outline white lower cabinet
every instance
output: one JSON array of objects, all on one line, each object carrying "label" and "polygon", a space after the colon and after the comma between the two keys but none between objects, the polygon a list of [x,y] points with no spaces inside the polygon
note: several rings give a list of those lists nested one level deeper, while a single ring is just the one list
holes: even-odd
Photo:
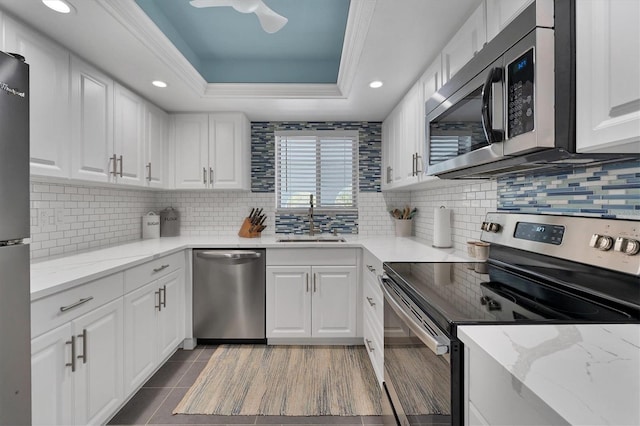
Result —
[{"label": "white lower cabinet", "polygon": [[356,337],[356,318],[357,279],[355,266],[267,266],[267,306],[266,312],[267,338],[288,337]]},{"label": "white lower cabinet", "polygon": [[384,339],[384,318],[383,313],[384,301],[382,293],[377,280],[377,275],[382,273],[382,262],[365,249],[363,249],[362,282],[363,280],[362,293],[363,331],[364,343],[370,358],[376,377],[381,385],[384,380],[383,374],[384,366],[384,349],[383,345]]},{"label": "white lower cabinet", "polygon": [[125,366],[124,371],[125,393],[129,394],[136,391],[150,376],[160,364],[172,354],[181,342],[184,336],[184,272],[182,268],[170,273],[129,293],[124,297],[125,315],[125,330],[124,334],[125,346]]},{"label": "white lower cabinet", "polygon": [[123,401],[123,313],[122,299],[119,298],[38,337],[32,340],[32,400],[33,424],[104,424],[113,414]]}]

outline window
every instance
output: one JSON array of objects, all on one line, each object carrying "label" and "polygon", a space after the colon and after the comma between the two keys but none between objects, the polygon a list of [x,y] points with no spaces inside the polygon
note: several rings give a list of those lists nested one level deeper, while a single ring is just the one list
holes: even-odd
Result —
[{"label": "window", "polygon": [[276,132],[276,208],[282,210],[309,209],[310,195],[314,195],[314,207],[319,210],[334,211],[357,210],[358,174],[358,132],[327,131],[296,132]]}]

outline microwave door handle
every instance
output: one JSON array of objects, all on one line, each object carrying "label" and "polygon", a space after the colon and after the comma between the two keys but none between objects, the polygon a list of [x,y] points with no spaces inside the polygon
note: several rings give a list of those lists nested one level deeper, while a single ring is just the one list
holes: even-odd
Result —
[{"label": "microwave door handle", "polygon": [[482,91],[482,114],[481,116],[483,129],[488,143],[492,144],[503,140],[503,132],[499,130],[494,130],[492,119],[490,112],[491,105],[490,104],[490,98],[492,94],[492,85],[503,80],[503,72],[502,68],[494,67],[489,72]]}]

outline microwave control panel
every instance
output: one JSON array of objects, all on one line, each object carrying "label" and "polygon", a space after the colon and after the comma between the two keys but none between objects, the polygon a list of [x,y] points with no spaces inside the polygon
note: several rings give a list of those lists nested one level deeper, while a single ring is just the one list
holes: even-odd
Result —
[{"label": "microwave control panel", "polygon": [[534,102],[534,48],[531,48],[517,59],[507,65],[508,126],[508,137],[511,138],[534,130],[535,117]]}]

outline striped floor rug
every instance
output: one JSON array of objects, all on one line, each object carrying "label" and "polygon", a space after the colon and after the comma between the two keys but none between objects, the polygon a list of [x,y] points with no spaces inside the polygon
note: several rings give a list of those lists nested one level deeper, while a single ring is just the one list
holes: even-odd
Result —
[{"label": "striped floor rug", "polygon": [[256,415],[305,416],[360,416],[381,414],[381,392],[367,354],[363,346],[276,346],[254,345],[222,345],[213,354],[209,362],[196,381],[175,409],[173,414]]}]

